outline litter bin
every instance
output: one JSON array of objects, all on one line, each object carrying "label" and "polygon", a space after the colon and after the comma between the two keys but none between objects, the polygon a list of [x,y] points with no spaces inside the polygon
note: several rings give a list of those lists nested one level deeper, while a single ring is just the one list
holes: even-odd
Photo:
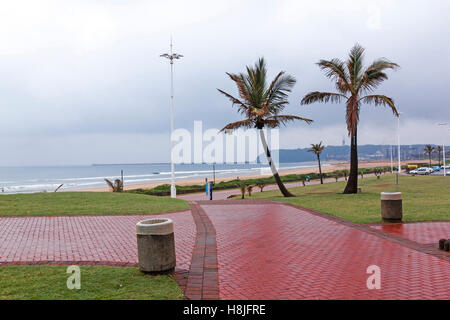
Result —
[{"label": "litter bin", "polygon": [[176,264],[174,236],[173,221],[167,218],[159,218],[155,219],[150,219],[141,221],[137,223],[136,227],[138,254],[138,262],[140,270],[146,272],[159,272],[168,271],[174,268]]},{"label": "litter bin", "polygon": [[383,220],[389,222],[402,222],[402,196],[401,192],[381,192],[381,215]]}]

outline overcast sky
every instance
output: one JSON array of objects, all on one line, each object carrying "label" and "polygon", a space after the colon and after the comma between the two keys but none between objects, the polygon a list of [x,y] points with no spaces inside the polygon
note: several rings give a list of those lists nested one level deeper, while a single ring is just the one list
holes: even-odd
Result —
[{"label": "overcast sky", "polygon": [[[443,130],[437,126],[437,122],[450,121],[450,0],[417,1],[387,0],[326,0],[228,1],[66,0],[16,0],[0,2],[0,165],[47,165],[142,162],[163,162],[169,160],[169,97],[170,71],[168,61],[158,57],[169,50],[170,35],[173,34],[174,50],[186,56],[175,64],[175,127],[192,129],[194,120],[202,120],[205,128],[221,128],[228,122],[240,119],[228,100],[219,94],[216,87],[235,94],[237,90],[224,72],[239,72],[263,55],[266,59],[271,77],[283,70],[295,76],[298,81],[291,95],[287,113],[305,116],[316,120],[313,125],[293,124],[281,131],[281,147],[288,148],[304,147],[322,140],[326,145],[340,145],[347,136],[344,105],[318,104],[300,107],[300,100],[308,92],[314,90],[330,90],[334,88],[315,64],[319,59],[346,58],[350,48],[357,42],[366,48],[366,64],[379,57],[385,57],[399,64],[402,69],[389,73],[390,79],[379,88],[378,92],[393,97],[402,113],[401,142],[406,144],[443,142]],[[372,106],[362,106],[359,136],[359,144],[395,144],[396,120],[390,111]],[[450,131],[446,131],[446,140],[450,145]]]}]

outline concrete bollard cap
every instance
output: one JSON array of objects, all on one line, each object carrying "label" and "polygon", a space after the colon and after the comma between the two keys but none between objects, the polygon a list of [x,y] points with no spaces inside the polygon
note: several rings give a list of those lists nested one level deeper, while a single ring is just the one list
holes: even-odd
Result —
[{"label": "concrete bollard cap", "polygon": [[151,219],[140,221],[136,225],[136,234],[141,235],[167,235],[173,233],[173,223],[172,219],[166,218],[157,218],[155,219]]},{"label": "concrete bollard cap", "polygon": [[402,200],[402,193],[400,192],[382,192],[381,195],[381,200]]}]

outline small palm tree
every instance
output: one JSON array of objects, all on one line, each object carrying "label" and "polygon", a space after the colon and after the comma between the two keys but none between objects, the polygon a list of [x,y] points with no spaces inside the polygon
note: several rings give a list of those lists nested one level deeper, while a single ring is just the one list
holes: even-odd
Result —
[{"label": "small palm tree", "polygon": [[245,182],[241,182],[240,184],[241,198],[244,199],[245,197],[246,186]]},{"label": "small palm tree", "polygon": [[437,146],[436,148],[436,152],[438,152],[438,161],[440,167],[441,165],[441,155],[443,151],[443,148],[441,146]]},{"label": "small palm tree", "polygon": [[123,184],[122,180],[118,179],[114,180],[114,184],[111,180],[107,179],[104,179],[106,183],[107,183],[110,188],[112,192],[122,192],[123,190]]},{"label": "small palm tree", "polygon": [[321,184],[323,184],[323,180],[321,166],[320,155],[324,149],[325,148],[324,144],[323,146],[321,141],[319,144],[311,144],[311,149],[308,150],[308,152],[312,152],[317,155],[319,170],[320,180]]},{"label": "small palm tree", "polygon": [[427,154],[428,154],[429,160],[429,167],[433,166],[432,165],[431,155],[432,153],[435,149],[435,148],[428,144],[429,145],[425,145],[424,149],[424,153]]},{"label": "small palm tree", "polygon": [[266,184],[264,183],[259,183],[256,185],[260,190],[260,192],[263,192],[264,187],[265,189]]},{"label": "small palm tree", "polygon": [[351,154],[350,175],[344,193],[357,193],[358,181],[358,163],[357,140],[357,130],[359,119],[360,108],[363,103],[386,106],[392,110],[395,116],[400,116],[392,99],[386,96],[377,94],[368,94],[375,90],[384,80],[388,79],[387,73],[383,72],[387,69],[396,69],[398,65],[383,58],[375,61],[367,68],[363,69],[364,48],[357,44],[351,50],[347,62],[338,59],[326,60],[321,60],[317,63],[320,68],[325,71],[325,75],[335,83],[338,92],[313,92],[309,93],[302,99],[301,104],[305,105],[317,102],[328,103],[326,102],[337,103],[345,102],[346,106],[346,120],[348,132],[351,139]]},{"label": "small palm tree", "polygon": [[254,67],[247,66],[246,73],[233,74],[227,73],[231,80],[235,82],[239,92],[240,100],[218,88],[219,92],[229,98],[233,105],[236,105],[239,113],[246,118],[243,120],[227,124],[221,131],[229,133],[239,128],[256,128],[259,132],[261,140],[267,159],[276,182],[283,196],[288,197],[295,197],[287,189],[282,182],[271,156],[264,134],[263,128],[277,128],[291,121],[300,120],[310,123],[312,120],[293,115],[282,115],[280,114],[288,103],[288,94],[297,81],[291,76],[280,71],[273,81],[268,85],[266,76],[267,70],[264,59],[260,58],[257,62]]}]

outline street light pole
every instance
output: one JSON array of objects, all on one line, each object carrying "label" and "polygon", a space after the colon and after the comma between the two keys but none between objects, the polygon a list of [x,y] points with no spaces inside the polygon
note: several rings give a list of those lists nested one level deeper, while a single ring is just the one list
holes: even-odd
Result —
[{"label": "street light pole", "polygon": [[169,59],[170,63],[171,73],[171,93],[170,116],[170,133],[171,131],[170,139],[170,143],[171,149],[170,147],[171,161],[171,198],[176,198],[176,193],[175,178],[173,158],[172,152],[173,146],[172,138],[172,134],[174,130],[174,105],[173,98],[174,100],[173,77],[173,59],[179,59],[184,56],[173,52],[172,38],[171,37],[170,48],[170,54],[165,53],[159,56]]},{"label": "street light pole", "polygon": [[391,170],[391,174],[393,174],[393,147],[391,143],[390,150],[390,154]]},{"label": "street light pole", "polygon": [[399,112],[398,115],[397,120],[398,127],[397,125],[398,137],[398,167],[396,179],[396,183],[398,186],[399,182],[399,176],[401,169],[401,157],[400,153],[401,149],[400,144],[400,115],[403,113]]},{"label": "street light pole", "polygon": [[[445,148],[445,135],[444,133],[443,149],[443,163],[444,173],[444,177],[446,177],[446,156],[445,151],[446,153]],[[441,123],[437,124],[444,127],[448,125],[448,123]]]}]

